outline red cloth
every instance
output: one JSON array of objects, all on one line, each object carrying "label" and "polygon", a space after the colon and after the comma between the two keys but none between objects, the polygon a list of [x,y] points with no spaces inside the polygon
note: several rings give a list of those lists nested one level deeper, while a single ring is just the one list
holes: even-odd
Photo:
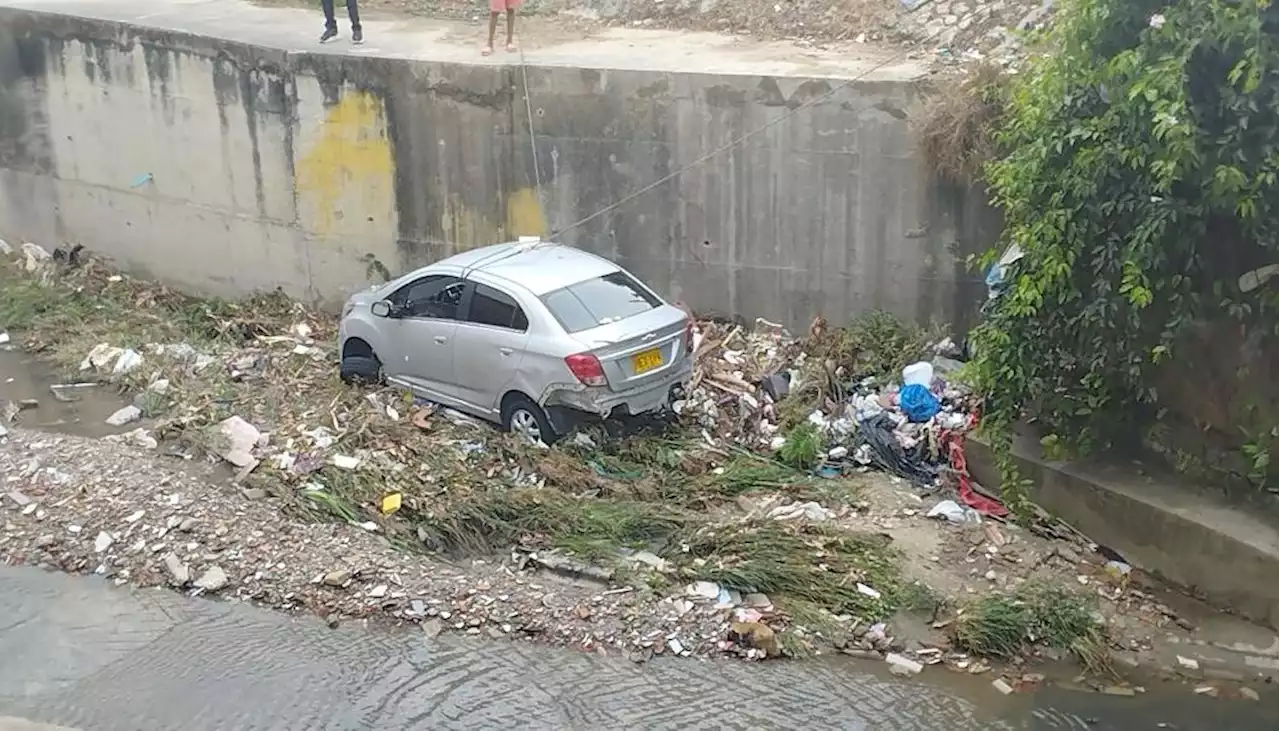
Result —
[{"label": "red cloth", "polygon": [[[973,490],[963,448],[964,434],[948,430],[942,436],[950,465],[957,475],[959,497],[963,503],[985,515],[996,517],[1005,517],[1009,511],[1003,504]],[[972,427],[976,421],[976,415],[971,415],[968,426]]]}]

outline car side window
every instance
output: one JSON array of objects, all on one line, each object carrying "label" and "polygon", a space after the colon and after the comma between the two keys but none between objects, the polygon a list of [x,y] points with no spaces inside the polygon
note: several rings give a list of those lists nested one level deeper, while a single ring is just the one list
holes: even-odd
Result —
[{"label": "car side window", "polygon": [[389,298],[396,307],[402,311],[404,316],[458,320],[458,309],[465,286],[465,282],[457,277],[449,275],[431,275],[415,281],[398,290]]},{"label": "car side window", "polygon": [[525,314],[513,298],[497,290],[482,284],[476,284],[465,321],[520,331],[527,331],[528,321]]}]

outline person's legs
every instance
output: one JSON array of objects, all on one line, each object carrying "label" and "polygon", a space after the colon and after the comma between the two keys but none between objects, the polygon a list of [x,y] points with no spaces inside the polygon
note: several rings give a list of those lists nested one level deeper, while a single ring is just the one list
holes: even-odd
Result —
[{"label": "person's legs", "polygon": [[496,29],[500,11],[494,9],[495,5],[500,4],[502,0],[490,0],[490,17],[489,21],[487,43],[482,48],[482,55],[488,55],[492,53],[496,33]]},{"label": "person's legs", "polygon": [[346,5],[352,29],[357,31],[362,29],[359,14],[357,0],[346,0]]},{"label": "person's legs", "polygon": [[506,12],[507,24],[506,49],[510,52],[516,51],[517,49],[514,39],[514,35],[516,12],[523,3],[523,0],[495,0],[502,3]]},{"label": "person's legs", "polygon": [[334,0],[321,0],[321,4],[325,19],[325,29],[319,41],[323,43],[329,41],[337,36],[337,28],[335,16]]},{"label": "person's legs", "polygon": [[360,21],[357,0],[345,0],[352,29],[352,42],[358,44],[363,42],[362,29]]}]

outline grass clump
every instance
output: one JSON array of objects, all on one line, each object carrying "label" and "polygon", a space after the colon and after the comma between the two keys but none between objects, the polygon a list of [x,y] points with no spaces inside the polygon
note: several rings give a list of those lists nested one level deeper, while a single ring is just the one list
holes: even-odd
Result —
[{"label": "grass clump", "polygon": [[930,169],[941,179],[964,185],[977,181],[981,176],[985,163],[994,157],[996,151],[993,132],[1004,111],[1008,74],[999,66],[989,62],[972,67],[962,82],[940,85],[927,106],[917,131],[919,147]]},{"label": "grass clump", "polygon": [[779,459],[787,465],[799,470],[810,470],[818,466],[822,459],[824,450],[824,442],[816,426],[807,420],[794,427],[787,433],[784,443],[778,453]]},{"label": "grass clump", "polygon": [[424,542],[433,549],[456,554],[490,553],[516,544],[529,548],[555,547],[590,558],[612,555],[621,547],[643,547],[665,543],[680,530],[694,521],[696,517],[676,507],[658,503],[602,498],[577,498],[553,489],[495,487],[475,492],[463,499],[451,501],[446,511],[420,516],[419,526],[424,529]]},{"label": "grass clump", "polygon": [[1031,583],[1024,585],[1011,595],[996,594],[982,598],[962,612],[955,626],[954,633],[957,646],[967,651],[987,657],[1010,658],[1037,644],[1071,652],[1088,672],[1110,671],[1110,662],[1105,629],[1098,620],[1087,598],[1062,587]]},{"label": "grass clump", "polygon": [[[688,558],[703,561],[691,569],[694,578],[710,581],[744,592],[761,592],[785,604],[789,601],[804,601],[835,614],[850,614],[864,618],[887,616],[891,608],[890,601],[898,581],[896,555],[884,537],[808,524],[791,526],[767,519],[728,526],[707,526],[694,533],[685,543]],[[859,589],[860,583],[881,593],[879,599]]]}]

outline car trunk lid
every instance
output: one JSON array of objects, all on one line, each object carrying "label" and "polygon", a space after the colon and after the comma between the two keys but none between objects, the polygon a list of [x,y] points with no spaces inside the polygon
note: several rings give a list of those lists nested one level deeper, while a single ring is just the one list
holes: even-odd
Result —
[{"label": "car trunk lid", "polygon": [[615,322],[609,323],[572,335],[587,348],[585,352],[595,356],[600,362],[610,389],[616,392],[638,387],[660,379],[671,371],[685,356],[684,335],[687,317],[683,311],[669,305],[664,305]]}]

